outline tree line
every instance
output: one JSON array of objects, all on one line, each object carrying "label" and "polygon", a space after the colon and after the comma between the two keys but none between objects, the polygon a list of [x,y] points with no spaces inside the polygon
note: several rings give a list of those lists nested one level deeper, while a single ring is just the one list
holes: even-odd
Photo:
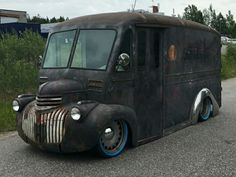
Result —
[{"label": "tree line", "polygon": [[235,23],[233,14],[229,10],[228,12],[225,16],[220,12],[221,13],[216,13],[216,11],[211,4],[209,7],[209,8],[201,10],[198,9],[197,6],[193,5],[188,5],[184,10],[183,16],[181,18],[194,21],[211,27],[215,29],[221,33],[221,34],[232,38],[236,38],[236,23]]},{"label": "tree line", "polygon": [[38,14],[37,16],[33,16],[33,17],[28,16],[27,21],[29,23],[37,23],[41,24],[54,23],[62,22],[68,20],[70,19],[67,17],[66,18],[62,16],[61,16],[58,18],[54,17],[50,18],[46,17],[47,18],[42,17]]}]

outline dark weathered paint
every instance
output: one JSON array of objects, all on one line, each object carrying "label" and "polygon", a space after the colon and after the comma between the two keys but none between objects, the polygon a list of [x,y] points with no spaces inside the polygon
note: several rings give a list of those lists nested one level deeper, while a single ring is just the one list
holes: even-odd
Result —
[{"label": "dark weathered paint", "polygon": [[[220,37],[218,33],[212,29],[203,25],[189,21],[181,20],[177,18],[137,13],[112,13],[80,17],[64,22],[56,26],[52,32],[56,32],[73,29],[113,29],[117,31],[117,35],[106,71],[78,69],[73,68],[47,69],[41,68],[40,73],[40,84],[37,96],[42,97],[62,97],[62,104],[58,106],[69,111],[73,106],[80,107],[82,114],[82,119],[78,121],[74,121],[69,115],[66,117],[64,127],[65,133],[62,143],[58,144],[42,144],[31,141],[25,136],[21,126],[22,112],[17,113],[17,128],[20,136],[27,142],[38,146],[43,149],[64,152],[84,151],[93,148],[97,143],[100,135],[106,125],[111,121],[117,119],[121,119],[126,121],[129,127],[131,141],[134,146],[148,142],[170,133],[191,124],[193,112],[192,108],[196,100],[196,97],[203,88],[208,88],[212,94],[212,100],[220,106],[221,102],[220,61]],[[123,40],[124,32],[129,28],[132,32],[132,40],[131,67],[129,71],[121,72],[116,72],[115,69],[116,60],[121,52],[120,45]],[[137,44],[138,40],[137,33],[137,29],[146,29],[148,34],[147,37],[147,46],[146,65],[143,67],[137,67]],[[168,58],[168,48],[172,45],[176,46],[176,59],[171,62]],[[152,31],[158,32],[160,40],[157,48],[153,48],[152,43]],[[154,52],[159,52],[159,66],[155,68],[154,59]],[[93,100],[91,101],[82,101],[81,105],[76,103],[82,100]],[[23,97],[17,99],[21,101],[27,99]],[[40,110],[42,112],[51,110]]]}]

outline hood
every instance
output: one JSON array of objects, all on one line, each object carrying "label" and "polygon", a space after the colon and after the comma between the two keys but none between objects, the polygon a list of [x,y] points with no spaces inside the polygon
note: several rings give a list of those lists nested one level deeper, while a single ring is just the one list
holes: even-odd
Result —
[{"label": "hood", "polygon": [[86,83],[82,83],[75,80],[70,80],[62,79],[64,80],[59,80],[47,82],[41,85],[40,86],[38,91],[38,95],[43,96],[60,96],[66,94],[75,93],[80,91],[84,91],[86,88]]}]

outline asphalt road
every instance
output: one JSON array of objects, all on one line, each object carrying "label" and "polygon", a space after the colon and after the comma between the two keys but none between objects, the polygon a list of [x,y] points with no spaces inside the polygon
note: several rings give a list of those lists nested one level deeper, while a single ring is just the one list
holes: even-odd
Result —
[{"label": "asphalt road", "polygon": [[109,159],[103,159],[88,153],[81,153],[66,155],[62,155],[43,152],[37,149],[31,147],[22,141],[15,132],[5,135],[0,135],[0,177],[16,177],[20,176],[24,177],[43,176],[64,176],[68,177],[73,176],[89,177],[110,176],[138,176],[142,177],[153,176],[158,177],[163,176],[174,177],[172,176],[183,177],[187,176],[196,177],[210,176],[215,177],[232,177],[236,176],[236,79],[231,79],[223,82],[223,105],[218,116],[207,121],[184,129],[158,140],[145,145],[140,146],[136,148],[129,148],[120,157]]}]

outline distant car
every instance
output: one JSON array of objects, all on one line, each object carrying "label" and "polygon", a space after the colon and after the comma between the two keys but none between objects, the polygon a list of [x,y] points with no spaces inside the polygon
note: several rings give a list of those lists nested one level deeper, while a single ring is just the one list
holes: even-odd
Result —
[{"label": "distant car", "polygon": [[236,39],[230,39],[226,42],[233,44],[236,44]]},{"label": "distant car", "polygon": [[231,39],[226,36],[221,36],[221,42],[223,43],[228,42],[229,39]]},{"label": "distant car", "polygon": [[233,39],[226,36],[221,36],[221,42],[224,43],[236,44],[236,39]]}]

